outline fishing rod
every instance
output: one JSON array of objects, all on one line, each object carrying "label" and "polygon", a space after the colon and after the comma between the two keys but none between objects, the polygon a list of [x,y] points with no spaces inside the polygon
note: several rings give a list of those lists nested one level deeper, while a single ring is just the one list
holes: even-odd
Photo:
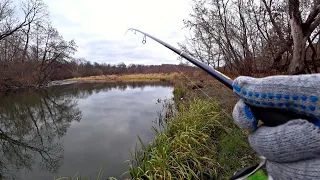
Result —
[{"label": "fishing rod", "polygon": [[[142,42],[144,45],[146,42],[146,38],[147,36],[154,40],[173,51],[195,65],[203,70],[222,83],[230,89],[233,90],[233,80],[227,76],[220,72],[203,63],[198,60],[174,47],[163,41],[151,35],[139,30],[132,28],[128,29],[126,33],[131,30],[135,32],[139,32],[144,35]],[[236,172],[230,179],[231,180],[244,180],[248,178],[253,178],[266,180],[268,178],[267,177],[261,169],[265,166],[266,162],[266,158],[261,156],[260,159],[260,163],[252,166],[250,166],[241,170]],[[261,110],[255,108],[254,115],[259,118],[262,114]],[[275,126],[280,122],[268,121],[262,121],[265,122],[271,126]],[[280,113],[278,119],[282,120],[280,116]],[[254,109],[250,105],[251,110]],[[271,110],[264,110],[265,112]],[[279,114],[275,115],[276,116]]]},{"label": "fishing rod", "polygon": [[[246,105],[250,107],[250,109],[257,119],[261,120],[264,124],[265,125],[271,127],[277,126],[285,123],[293,119],[305,119],[309,121],[310,122],[315,123],[317,120],[311,118],[311,117],[294,112],[281,109],[271,108],[258,107],[250,105],[251,104],[246,103]],[[145,44],[146,42],[146,37],[148,37],[152,39],[166,47],[187,60],[193,64],[200,68],[225,85],[227,87],[232,90],[233,90],[233,80],[227,76],[222,73],[203,63],[191,56],[178,49],[159,39],[149,34],[139,30],[137,29],[131,28],[127,30],[127,32],[129,31],[138,32],[144,35],[144,37],[142,43]]]}]

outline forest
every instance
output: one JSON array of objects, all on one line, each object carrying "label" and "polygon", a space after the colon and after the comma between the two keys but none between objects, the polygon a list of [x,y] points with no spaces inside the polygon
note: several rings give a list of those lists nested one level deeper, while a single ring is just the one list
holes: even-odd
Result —
[{"label": "forest", "polygon": [[[190,30],[190,35],[186,37],[185,41],[177,43],[180,48],[203,62],[225,73],[232,73],[238,75],[250,75],[267,73],[280,74],[292,74],[319,73],[319,52],[320,30],[318,26],[320,22],[320,1],[296,0],[263,0],[259,1],[251,0],[192,0],[192,12],[189,17],[183,20],[185,27]],[[67,42],[52,25],[46,4],[41,0],[23,0],[21,4],[17,6],[12,0],[0,0],[0,89],[13,89],[25,87],[38,87],[46,84],[52,80],[57,80],[75,77],[116,74],[151,73],[167,73],[174,72],[195,70],[192,66],[186,64],[174,65],[155,65],[127,64],[94,63],[81,58],[75,58],[74,54],[77,50],[77,43],[73,40]]]},{"label": "forest", "polygon": [[204,62],[216,68],[221,67],[226,71],[236,72],[240,74],[252,75],[258,73],[264,73],[273,72],[277,74],[295,74],[318,73],[319,69],[319,49],[320,33],[319,28],[320,18],[319,14],[320,10],[320,0],[261,0],[257,1],[253,0],[193,0],[192,11],[189,17],[184,20],[185,28],[191,31],[190,36],[183,42],[179,44],[180,48]]}]

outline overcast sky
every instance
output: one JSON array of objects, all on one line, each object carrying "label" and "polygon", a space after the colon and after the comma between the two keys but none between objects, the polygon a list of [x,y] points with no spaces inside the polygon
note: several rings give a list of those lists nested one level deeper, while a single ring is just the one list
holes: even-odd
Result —
[{"label": "overcast sky", "polygon": [[129,32],[125,35],[126,30],[131,27],[139,29],[157,37],[176,47],[178,42],[183,41],[187,30],[183,28],[183,19],[187,18],[191,12],[190,0],[44,0],[48,6],[53,26],[56,27],[66,40],[74,39],[78,46],[78,51],[75,56],[84,58],[92,62],[107,63],[115,64],[122,62],[129,64],[159,64],[166,63],[175,64],[179,62],[176,55],[164,47],[148,38],[146,44],[141,44],[143,36]]}]

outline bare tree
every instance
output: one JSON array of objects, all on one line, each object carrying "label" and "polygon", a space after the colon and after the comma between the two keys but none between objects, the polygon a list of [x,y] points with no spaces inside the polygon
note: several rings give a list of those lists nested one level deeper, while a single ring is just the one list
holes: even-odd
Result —
[{"label": "bare tree", "polygon": [[40,19],[45,15],[43,13],[44,9],[44,5],[42,1],[38,0],[29,0],[25,3],[22,6],[22,10],[24,14],[24,17],[22,21],[18,21],[15,16],[15,10],[12,4],[11,0],[5,0],[2,2],[0,2],[0,26],[1,24],[0,40],[1,40],[11,35],[24,27],[28,26],[32,23]]},{"label": "bare tree", "polygon": [[[317,72],[317,64],[315,59],[316,53],[316,48],[312,48],[319,35],[317,28],[320,22],[318,15],[319,13],[319,1],[315,0],[312,2],[304,0],[303,1],[295,0],[285,1],[263,0],[259,1],[249,0],[218,0],[214,1],[206,0],[193,0],[193,13],[188,20],[184,20],[185,26],[191,30],[191,34],[184,43],[180,43],[180,47],[192,55],[194,55],[204,62],[215,62],[215,55],[219,54],[223,63],[218,63],[242,74],[246,74],[254,72],[267,72],[271,69],[292,74],[303,73],[310,63],[313,67],[313,71]],[[312,59],[311,53],[306,53],[308,47],[312,50],[314,54]],[[216,66],[216,62],[210,65]]]},{"label": "bare tree", "polygon": [[305,22],[303,22],[301,15],[300,6],[300,4],[299,0],[289,0],[289,10],[291,30],[291,34],[293,39],[294,48],[293,46],[293,57],[289,67],[289,73],[293,74],[300,73],[305,70],[305,62],[304,64],[305,55],[306,43],[310,36],[316,28],[320,23],[320,17],[318,17],[320,10],[320,1],[316,0],[314,0],[313,6]]},{"label": "bare tree", "polygon": [[68,64],[77,47],[73,40],[69,41],[64,40],[57,30],[51,25],[45,4],[40,0],[24,0],[19,7],[15,7],[11,1],[12,0],[4,0],[0,2],[0,67],[0,89],[10,89],[26,87],[37,87],[48,83],[59,68],[61,69]]}]

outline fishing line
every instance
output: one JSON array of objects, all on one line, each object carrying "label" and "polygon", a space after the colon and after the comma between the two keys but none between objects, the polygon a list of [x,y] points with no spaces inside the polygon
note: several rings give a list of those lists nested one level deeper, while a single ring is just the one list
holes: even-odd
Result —
[{"label": "fishing line", "polygon": [[[187,79],[204,94],[211,100],[213,100],[213,98],[211,97],[194,82],[187,76],[175,66],[173,67],[178,71]],[[232,117],[228,114],[230,113],[228,113],[223,109],[220,110],[229,118],[232,119]]]},{"label": "fishing line", "polygon": [[[233,80],[229,78],[229,77],[201,62],[195,59],[187,54],[184,54],[184,52],[179,50],[163,41],[152,36],[139,30],[135,29],[128,29],[126,33],[130,30],[134,31],[136,33],[137,31],[143,34],[143,38],[142,43],[145,44],[146,42],[146,36],[147,36],[173,51],[179,55],[203,70],[218,80],[230,89],[233,90],[232,83],[233,85]],[[270,125],[274,125],[274,126],[279,124],[278,120],[279,119],[284,119],[282,118],[287,116],[281,116],[282,112],[279,113],[279,111],[274,112],[274,110],[267,109],[261,110],[263,109],[258,108],[259,112],[254,114],[257,114],[261,116],[259,117],[264,117],[269,121],[264,121],[264,123],[270,121],[270,119],[276,121],[269,122]],[[240,171],[240,172],[235,179],[239,179],[239,177],[244,177],[241,179],[248,177],[253,174],[261,168],[261,166],[265,165],[265,161],[261,159],[259,164],[256,169],[250,172],[251,173],[245,172],[244,173],[248,176],[244,176],[243,172]],[[204,94],[211,100],[213,99],[205,92],[194,82],[192,80],[176,67],[174,66],[177,71],[178,71],[187,79],[199,89]],[[233,118],[222,108],[221,107],[221,112],[222,112],[228,117],[231,119]],[[270,113],[274,115],[274,117],[278,117],[278,119],[277,118],[273,118],[267,117],[265,113]],[[292,111],[288,113],[292,114]],[[291,116],[290,118],[286,121],[290,120]],[[262,120],[262,119],[258,117],[258,118]],[[218,121],[217,122],[220,124]]]},{"label": "fishing line", "polygon": [[[289,121],[295,119],[305,119],[312,123],[318,123],[318,120],[299,112],[291,111],[286,110],[288,109],[282,109],[270,107],[265,107],[257,106],[251,105],[253,104],[246,103],[257,119],[261,120],[265,126],[274,127],[279,125],[284,124]],[[138,32],[144,35],[144,44],[146,41],[146,36],[154,40],[172,51],[181,56],[196,66],[200,68],[216,79],[222,83],[231,90],[233,91],[233,80],[227,76],[200,61],[176,48],[165,42],[151,35],[137,29],[130,28],[132,29],[128,29],[126,33],[130,30],[136,32]]]},{"label": "fishing line", "polygon": [[[212,100],[212,97],[211,97],[200,88],[199,89],[198,85],[194,82],[181,71],[175,66],[172,66],[178,71],[187,79],[193,84],[204,94],[211,100]],[[143,34],[143,38],[142,43],[145,44],[146,44],[146,36],[148,36],[144,33],[141,34]],[[135,35],[137,31],[138,30],[132,29],[128,29],[125,34],[125,36],[127,32],[131,30],[132,31],[133,31]],[[184,56],[182,56],[184,52],[182,50],[180,54],[178,54],[182,57]]]},{"label": "fishing line", "polygon": [[[201,88],[193,81],[186,75],[180,70],[175,66],[172,66],[179,72],[187,79],[198,89],[207,97],[211,100],[213,100],[214,99],[210,96]],[[147,34],[139,31],[139,32],[143,34],[143,38],[142,43],[145,44],[146,44],[146,40]],[[231,81],[232,81],[229,77],[225,75],[220,72],[215,70],[217,74],[218,74]],[[185,56],[189,56],[187,54],[182,51],[179,53],[177,53],[180,57],[185,58]],[[223,109],[220,110],[224,113],[222,114],[226,115],[228,118],[232,119],[232,117]],[[129,31],[130,31],[130,30],[134,32],[135,35],[137,31],[136,29],[128,29],[125,34]],[[229,83],[227,86],[230,88],[228,85],[230,85]]]},{"label": "fishing line", "polygon": [[206,93],[194,82],[181,71],[175,66],[173,67],[178,71],[187,79],[196,87],[204,94],[211,100],[213,99]]}]

